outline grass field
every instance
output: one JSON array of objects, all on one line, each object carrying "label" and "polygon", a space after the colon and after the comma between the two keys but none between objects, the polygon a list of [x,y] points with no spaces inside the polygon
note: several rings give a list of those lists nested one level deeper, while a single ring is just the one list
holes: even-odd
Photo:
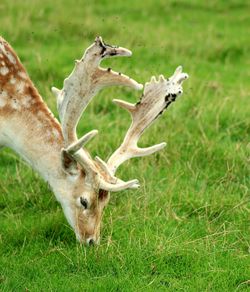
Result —
[{"label": "grass field", "polygon": [[[55,101],[50,91],[51,86],[61,87],[63,79],[70,73],[75,59],[81,57],[83,50],[93,42],[95,36],[100,35],[109,43],[123,46],[133,50],[133,58],[106,60],[103,65],[125,73],[143,83],[149,80],[150,76],[162,73],[168,77],[179,64],[183,65],[190,78],[184,85],[184,95],[146,132],[141,140],[141,145],[147,146],[165,141],[169,144],[160,154],[127,162],[118,173],[125,179],[139,178],[142,186],[138,191],[128,191],[114,194],[105,212],[100,247],[88,248],[79,245],[49,187],[21,160],[11,150],[3,150],[0,157],[0,291],[247,291],[250,287],[250,181],[249,177],[250,147],[250,104],[249,100],[250,82],[250,50],[249,37],[250,33],[249,2],[241,0],[213,1],[142,1],[134,0],[120,1],[0,0],[0,34],[12,44],[50,108],[56,113]],[[79,128],[80,135],[96,127],[100,134],[90,145],[94,153],[106,159],[119,144],[129,124],[128,114],[111,103],[112,98],[119,98],[134,102],[140,97],[140,93],[116,87],[103,90],[88,108]]]}]

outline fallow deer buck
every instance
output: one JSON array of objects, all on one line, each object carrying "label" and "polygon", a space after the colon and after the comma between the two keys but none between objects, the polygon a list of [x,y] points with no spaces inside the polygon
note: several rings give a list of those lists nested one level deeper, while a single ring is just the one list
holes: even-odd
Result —
[{"label": "fallow deer buck", "polygon": [[73,71],[64,81],[62,90],[51,88],[57,99],[57,107],[61,123],[52,114],[33,84],[16,54],[8,43],[0,37],[0,147],[10,147],[29,163],[50,185],[57,199],[61,203],[65,216],[75,232],[77,239],[90,245],[99,242],[100,232],[100,226],[103,210],[109,199],[109,192],[116,192],[127,189],[136,189],[139,185],[137,179],[125,182],[115,176],[116,170],[122,163],[131,158],[149,155],[165,147],[165,143],[146,148],[138,148],[137,143],[141,135],[182,92],[182,82],[189,76],[183,72],[180,65],[171,78],[165,79],[163,75],[159,76],[158,81],[154,76],[144,87],[144,91],[139,102],[133,104],[120,100],[113,100],[117,105],[125,109],[131,114],[132,122],[121,145],[110,157],[106,163],[99,157],[92,158],[85,146],[97,133],[97,130],[93,130],[78,140],[76,128],[82,113],[92,99],[102,88],[114,85],[121,85],[130,87],[137,90],[141,90],[143,86],[127,76],[109,69],[103,69],[99,65],[103,59],[115,56],[131,56],[131,51],[121,47],[108,45],[103,42],[101,37],[97,37],[94,42],[85,52],[82,58],[76,61]]}]

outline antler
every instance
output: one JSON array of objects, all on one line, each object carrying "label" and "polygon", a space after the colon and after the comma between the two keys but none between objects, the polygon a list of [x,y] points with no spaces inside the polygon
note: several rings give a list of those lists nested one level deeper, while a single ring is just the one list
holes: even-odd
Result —
[{"label": "antler", "polygon": [[188,78],[187,74],[182,72],[182,68],[180,65],[176,70],[172,77],[165,79],[163,75],[160,75],[158,82],[153,75],[150,82],[145,84],[144,92],[140,100],[137,104],[133,104],[120,100],[113,100],[117,105],[129,111],[132,117],[132,122],[122,143],[118,149],[112,154],[107,163],[107,167],[113,175],[119,166],[125,161],[131,158],[149,155],[160,150],[166,146],[166,143],[162,143],[146,148],[139,148],[137,145],[139,139],[141,135],[163,112],[183,91],[182,86],[183,81]]},{"label": "antler", "polygon": [[98,91],[107,86],[116,85],[124,85],[139,90],[143,87],[134,80],[123,74],[115,72],[110,69],[104,69],[99,66],[101,60],[113,56],[131,56],[131,51],[121,47],[107,45],[103,42],[101,37],[97,37],[95,41],[85,52],[81,60],[76,61],[75,67],[69,77],[64,80],[62,91],[54,87],[51,89],[57,98],[57,106],[61,122],[64,139],[65,149],[62,150],[63,160],[65,157],[72,159],[83,167],[86,175],[86,185],[95,186],[104,190],[111,191],[117,191],[128,188],[134,188],[138,186],[138,180],[133,180],[128,182],[124,182],[114,177],[107,168],[103,167],[101,160],[97,158],[97,162],[93,160],[87,150],[83,146],[99,132],[96,129],[88,133],[78,140],[76,132],[76,127],[83,112],[91,100]]},{"label": "antler", "polygon": [[94,44],[89,47],[85,52],[81,60],[77,60],[75,67],[71,74],[64,81],[64,85],[62,90],[52,88],[53,93],[57,96],[57,105],[61,122],[65,144],[65,149],[62,150],[62,156],[73,159],[74,162],[78,162],[84,170],[86,175],[85,182],[87,186],[108,191],[118,191],[129,188],[137,188],[139,185],[137,180],[133,180],[126,182],[119,179],[114,176],[117,169],[124,161],[134,157],[146,156],[160,150],[167,145],[164,143],[159,144],[146,148],[140,148],[136,145],[141,135],[177,97],[182,94],[182,83],[189,76],[185,73],[182,73],[182,66],[178,67],[172,77],[166,80],[161,74],[158,81],[153,76],[150,82],[145,84],[145,89],[140,101],[136,104],[131,104],[121,100],[113,100],[116,104],[129,111],[132,117],[132,123],[121,145],[112,155],[107,163],[97,157],[93,160],[88,152],[84,147],[86,143],[92,139],[98,132],[97,130],[91,131],[78,140],[76,132],[76,128],[82,113],[96,93],[104,87],[114,85],[121,85],[128,86],[137,90],[142,89],[143,86],[127,76],[113,71],[109,68],[105,69],[98,67],[102,59],[113,56],[129,56],[132,54],[129,50],[120,47],[107,45],[102,41],[101,37],[97,37]]}]

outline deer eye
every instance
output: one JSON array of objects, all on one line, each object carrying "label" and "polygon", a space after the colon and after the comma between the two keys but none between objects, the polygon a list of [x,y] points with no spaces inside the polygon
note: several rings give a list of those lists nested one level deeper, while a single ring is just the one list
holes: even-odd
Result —
[{"label": "deer eye", "polygon": [[87,209],[88,207],[88,203],[87,199],[86,199],[82,197],[80,197],[80,201],[81,205],[85,208],[83,209]]}]

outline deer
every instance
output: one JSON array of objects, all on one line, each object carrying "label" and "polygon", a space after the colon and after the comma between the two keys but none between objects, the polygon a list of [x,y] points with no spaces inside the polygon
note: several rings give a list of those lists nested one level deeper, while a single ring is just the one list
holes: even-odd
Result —
[{"label": "deer", "polygon": [[[79,242],[88,245],[94,245],[100,243],[100,234],[103,211],[110,199],[110,192],[118,192],[129,189],[136,189],[140,186],[137,179],[125,181],[115,176],[116,171],[120,165],[131,158],[147,156],[165,148],[166,142],[144,148],[137,146],[141,134],[183,93],[182,82],[188,78],[188,74],[182,72],[182,67],[178,66],[171,78],[165,78],[162,74],[157,77],[153,76],[150,81],[143,85],[124,74],[116,72],[109,68],[103,68],[99,65],[103,59],[124,56],[131,56],[132,52],[125,48],[108,44],[103,41],[101,37],[96,37],[94,43],[87,48],[80,60],[76,60],[73,70],[68,77],[64,80],[62,89],[52,87],[52,91],[56,98],[58,114],[60,122],[54,116],[35,87],[16,53],[7,41],[0,37],[0,148],[9,147],[30,165],[50,186],[57,200],[61,204],[64,214],[76,237]],[[114,99],[113,102],[131,115],[132,121],[121,145],[111,154],[106,162],[97,156],[93,158],[85,145],[98,134],[98,130],[93,130],[78,138],[77,133],[77,126],[82,115],[95,95],[103,89],[110,86],[125,86],[139,91],[143,90],[140,100],[134,104],[122,100]]]}]

